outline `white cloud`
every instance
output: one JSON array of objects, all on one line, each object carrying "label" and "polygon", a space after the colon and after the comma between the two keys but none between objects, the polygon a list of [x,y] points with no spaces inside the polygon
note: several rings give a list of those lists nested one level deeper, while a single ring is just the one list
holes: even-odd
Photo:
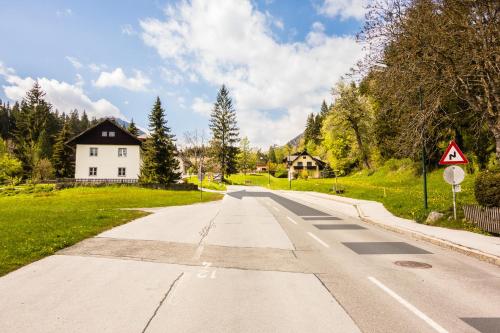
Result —
[{"label": "white cloud", "polygon": [[114,71],[110,72],[101,72],[98,78],[94,83],[95,86],[100,88],[109,87],[120,87],[128,90],[135,91],[142,91],[147,90],[147,85],[152,81],[140,71],[135,71],[135,76],[131,77],[127,77],[122,69],[118,67]]},{"label": "white cloud", "polygon": [[183,78],[177,71],[173,70],[171,70],[165,67],[161,67],[160,71],[161,73],[161,77],[167,82],[173,85],[177,85],[183,82]]},{"label": "white cloud", "polygon": [[83,65],[77,58],[69,56],[66,56],[66,60],[68,60],[74,68],[78,70],[82,68],[83,66]]},{"label": "white cloud", "polygon": [[[315,24],[304,42],[280,43],[273,36],[268,15],[253,8],[251,1],[192,0],[180,2],[176,7],[169,6],[165,11],[166,18],[162,20],[152,18],[141,20],[142,37],[145,44],[156,49],[159,55],[170,64],[175,64],[180,71],[194,74],[218,88],[223,83],[227,84],[235,101],[241,134],[249,137],[253,144],[262,146],[274,143],[284,143],[302,131],[308,112],[319,111],[322,100],[329,97],[330,88],[361,56],[362,50],[353,37],[328,36],[320,24]],[[197,98],[191,106],[196,113],[208,114],[207,101]]]},{"label": "white cloud", "polygon": [[197,113],[201,114],[205,116],[209,116],[211,113],[213,107],[213,103],[211,103],[201,98],[197,97],[195,97],[191,106],[191,108]]},{"label": "white cloud", "polygon": [[[53,79],[43,77],[37,79],[40,85],[46,94],[46,98],[55,108],[61,112],[68,112],[76,108],[81,112],[84,110],[92,117],[103,117],[107,116],[112,117],[126,118],[115,105],[105,99],[91,100],[77,83],[75,85]],[[2,86],[5,94],[11,101],[20,101],[25,95],[28,90],[31,89],[36,79],[29,77],[22,78],[16,75],[12,70],[6,69],[0,62],[0,74],[5,80],[7,84]]]},{"label": "white cloud", "polygon": [[121,26],[121,30],[122,34],[129,35],[129,36],[136,35],[137,33],[133,27],[129,24],[126,24]]},{"label": "white cloud", "polygon": [[88,66],[91,71],[94,72],[99,72],[103,70],[107,69],[107,65],[103,64],[100,64],[90,63]]},{"label": "white cloud", "polygon": [[359,20],[363,19],[366,12],[366,6],[369,0],[323,0],[322,5],[318,6],[317,9],[318,13],[330,17],[336,17],[338,16],[342,19],[354,18]]}]

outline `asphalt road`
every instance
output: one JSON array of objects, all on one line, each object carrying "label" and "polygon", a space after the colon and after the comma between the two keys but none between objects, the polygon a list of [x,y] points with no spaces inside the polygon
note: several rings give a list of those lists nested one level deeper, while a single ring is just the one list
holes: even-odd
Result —
[{"label": "asphalt road", "polygon": [[331,206],[328,202],[302,193],[287,194],[246,187],[233,187],[221,202],[160,209],[153,214],[108,231],[0,278],[0,332],[361,332],[500,332],[500,269],[496,266],[420,241],[366,224]]}]

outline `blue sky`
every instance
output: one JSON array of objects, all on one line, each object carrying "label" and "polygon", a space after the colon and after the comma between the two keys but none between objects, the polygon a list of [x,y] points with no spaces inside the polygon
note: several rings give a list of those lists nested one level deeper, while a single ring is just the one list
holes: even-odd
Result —
[{"label": "blue sky", "polygon": [[96,116],[118,116],[128,120],[132,118],[143,128],[147,128],[147,115],[156,96],[160,96],[167,112],[167,119],[177,137],[182,139],[184,131],[207,129],[209,112],[221,83],[228,85],[235,103],[242,136],[248,136],[253,145],[263,147],[273,144],[282,144],[302,131],[307,114],[318,109],[323,99],[331,100],[330,89],[362,55],[361,46],[356,43],[354,36],[362,24],[363,0],[251,0],[133,1],[21,1],[0,1],[0,31],[2,38],[0,53],[0,99],[10,101],[19,100],[37,78],[47,93],[47,98],[58,110],[67,112],[75,108]]}]

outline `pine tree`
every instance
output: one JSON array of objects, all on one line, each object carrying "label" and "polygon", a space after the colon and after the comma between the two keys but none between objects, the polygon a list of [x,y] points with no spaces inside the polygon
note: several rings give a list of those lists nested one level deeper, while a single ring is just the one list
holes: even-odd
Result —
[{"label": "pine tree", "polygon": [[53,153],[52,162],[55,172],[56,178],[66,178],[73,177],[74,173],[73,152],[71,148],[65,144],[71,137],[71,132],[70,127],[68,122],[64,122],[63,126],[57,137],[55,144],[53,148]]},{"label": "pine tree", "polygon": [[139,130],[136,126],[133,119],[132,118],[127,129],[130,133],[137,137],[139,134]]},{"label": "pine tree", "polygon": [[324,99],[321,106],[320,115],[323,120],[324,118],[325,120],[325,118],[329,111],[329,109]]},{"label": "pine tree", "polygon": [[315,126],[315,118],[313,113],[310,113],[307,118],[306,125],[304,133],[304,139],[306,146],[309,141],[313,140],[314,136]]},{"label": "pine tree", "polygon": [[14,132],[15,150],[16,157],[23,163],[23,168],[26,175],[30,175],[38,160],[45,157],[50,153],[47,148],[51,141],[50,135],[46,132],[51,116],[52,105],[44,100],[45,95],[37,81],[30,90],[28,91],[22,101],[19,108],[13,113],[15,117],[15,128]]},{"label": "pine tree", "polygon": [[180,173],[177,171],[179,167],[179,163],[175,157],[174,135],[172,135],[165,119],[165,113],[161,105],[160,99],[158,96],[149,117],[149,128],[151,135],[144,144],[143,149],[143,162],[141,168],[141,174],[140,178],[141,182],[150,183],[168,184],[176,182],[180,177]]},{"label": "pine tree", "polygon": [[275,150],[275,146],[270,146],[268,153],[270,163],[277,163],[277,159]]},{"label": "pine tree", "polygon": [[82,116],[81,115],[80,126],[80,130],[83,131],[89,128],[90,126],[90,122],[87,114],[85,110],[84,109]]},{"label": "pine tree", "polygon": [[236,172],[236,159],[238,151],[236,145],[239,140],[238,138],[239,134],[236,119],[236,113],[234,108],[228,91],[223,84],[218,93],[216,102],[212,112],[209,126],[212,132],[212,139],[211,144],[214,157],[220,167],[221,179],[224,180],[224,174],[231,174]]}]

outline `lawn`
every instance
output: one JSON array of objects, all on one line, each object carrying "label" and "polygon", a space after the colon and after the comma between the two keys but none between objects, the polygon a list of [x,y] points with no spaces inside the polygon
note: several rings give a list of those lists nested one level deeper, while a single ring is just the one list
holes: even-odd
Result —
[{"label": "lawn", "polygon": [[[408,218],[423,222],[430,211],[450,212],[452,201],[451,185],[446,184],[442,177],[444,168],[428,173],[428,199],[429,209],[425,211],[423,204],[422,176],[416,176],[412,168],[395,168],[383,167],[372,173],[363,171],[353,175],[338,178],[338,188],[343,189],[344,193],[338,195],[354,198],[379,201],[390,211],[397,216]],[[307,191],[313,191],[333,194],[335,179],[329,178],[327,179],[292,180],[292,190]],[[473,192],[474,175],[467,175],[462,185],[462,192],[458,193],[457,202],[461,213],[460,204],[471,204],[476,203]],[[238,174],[230,177],[230,181],[234,184],[242,184],[263,186],[268,187],[268,175],[264,174],[251,176]],[[438,225],[446,227],[479,231],[467,222],[459,221],[455,222],[446,220],[439,221]],[[289,189],[288,179],[271,177],[271,189]]]},{"label": "lawn", "polygon": [[[221,191],[226,191],[226,185],[223,183],[214,182],[207,178],[205,178],[202,183],[202,187],[206,189],[216,190]],[[196,184],[196,185],[200,186],[200,183],[197,177],[198,176],[193,176],[186,179],[190,183]]]},{"label": "lawn", "polygon": [[[101,232],[147,214],[145,212],[130,210],[120,210],[119,208],[157,207],[164,206],[184,205],[200,202],[199,191],[171,191],[147,189],[134,187],[115,187],[84,187],[74,188],[57,191],[45,187],[41,192],[14,194],[9,191],[0,191],[0,276],[22,266],[46,256],[86,238],[93,236]],[[221,195],[213,193],[204,193],[203,202],[220,199]]]}]

